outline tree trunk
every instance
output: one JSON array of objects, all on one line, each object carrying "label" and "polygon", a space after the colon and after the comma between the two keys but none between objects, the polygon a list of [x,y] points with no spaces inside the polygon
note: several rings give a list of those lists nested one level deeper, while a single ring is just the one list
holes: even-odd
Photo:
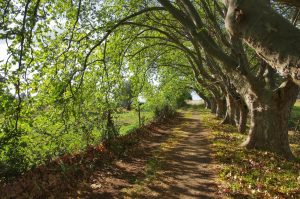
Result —
[{"label": "tree trunk", "polygon": [[246,105],[243,100],[242,102],[241,100],[237,103],[239,104],[238,113],[237,111],[238,117],[237,115],[238,120],[237,125],[238,123],[237,128],[238,126],[238,132],[243,133],[247,132],[246,131],[247,125],[246,127],[248,115],[248,109]]},{"label": "tree trunk", "polygon": [[283,3],[288,5],[293,6],[300,8],[300,1],[298,0],[274,0],[280,3]]},{"label": "tree trunk", "polygon": [[208,102],[210,101],[204,101],[205,107],[205,109],[210,109],[211,107],[210,103]]},{"label": "tree trunk", "polygon": [[222,99],[217,99],[215,100],[216,102],[216,116],[219,118],[223,118],[225,116],[226,110],[226,101]]},{"label": "tree trunk", "polygon": [[201,98],[204,102],[205,106],[206,109],[210,109],[211,107],[210,101],[208,97],[206,97],[204,93],[198,90],[196,92]]},{"label": "tree trunk", "polygon": [[244,0],[243,1],[235,0],[224,0],[225,5],[228,7],[225,23],[228,31],[232,37],[242,37],[256,52],[256,53],[276,70],[284,76],[293,80],[294,84],[300,85],[300,30],[295,27],[287,20],[281,16],[275,11],[273,10],[267,1],[263,0],[248,1]]},{"label": "tree trunk", "polygon": [[249,108],[250,113],[251,123],[249,135],[247,139],[243,144],[246,148],[251,149],[267,150],[268,151],[274,152],[287,158],[288,159],[295,159],[290,149],[288,138],[288,121],[290,116],[291,110],[297,98],[298,88],[295,84],[291,83],[287,83],[285,87],[278,90],[272,95],[261,96],[250,104]]},{"label": "tree trunk", "polygon": [[222,120],[222,124],[229,124],[234,125],[236,124],[235,119],[235,115],[237,106],[232,96],[229,95],[231,94],[226,94],[226,108],[227,106],[225,117],[223,121]]},{"label": "tree trunk", "polygon": [[211,97],[209,101],[210,101],[211,107],[211,112],[212,114],[216,114],[217,107],[215,99]]}]

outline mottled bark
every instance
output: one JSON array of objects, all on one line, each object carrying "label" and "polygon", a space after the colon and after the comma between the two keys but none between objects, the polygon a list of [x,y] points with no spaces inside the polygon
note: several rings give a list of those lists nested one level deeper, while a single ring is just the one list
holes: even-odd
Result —
[{"label": "mottled bark", "polygon": [[235,101],[232,96],[229,95],[231,94],[226,94],[226,112],[224,120],[223,119],[222,124],[227,124],[236,125],[236,121],[235,118],[237,106],[235,102]]},{"label": "mottled bark", "polygon": [[289,82],[285,87],[278,90],[272,95],[267,94],[256,99],[248,99],[253,102],[248,102],[248,104],[250,115],[250,130],[248,138],[245,142],[244,146],[249,149],[255,149],[271,151],[283,156],[289,159],[293,159],[294,157],[290,149],[288,138],[288,122],[293,104],[295,103],[299,89],[295,84]]},{"label": "mottled bark", "polygon": [[216,116],[219,118],[223,118],[225,116],[226,110],[226,101],[223,99],[217,98],[216,100],[215,98],[216,104]]},{"label": "mottled bark", "polygon": [[211,108],[211,112],[212,114],[216,114],[216,112],[217,108],[215,99],[211,97],[210,100]]},{"label": "mottled bark", "polygon": [[238,103],[238,105],[239,103],[238,108],[239,106],[236,118],[238,118],[237,126],[238,128],[238,132],[243,133],[245,133],[246,132],[248,115],[248,110],[247,105],[243,102],[245,101],[239,100]]},{"label": "mottled bark", "polygon": [[196,92],[201,98],[204,102],[205,106],[206,109],[210,109],[211,107],[210,101],[208,97],[207,96],[206,97],[204,93],[200,91],[196,91]]},{"label": "mottled bark", "polygon": [[228,31],[232,37],[238,37],[243,38],[245,42],[253,48],[259,56],[285,77],[290,78],[298,85],[300,85],[300,30],[295,27],[288,21],[271,8],[267,1],[263,0],[247,1],[249,0],[225,0],[224,2],[228,9],[225,22]]}]

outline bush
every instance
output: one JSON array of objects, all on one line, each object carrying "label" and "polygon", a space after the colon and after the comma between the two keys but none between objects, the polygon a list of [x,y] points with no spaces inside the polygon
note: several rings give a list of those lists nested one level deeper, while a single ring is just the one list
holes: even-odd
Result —
[{"label": "bush", "polygon": [[161,107],[156,107],[154,112],[155,116],[156,119],[160,121],[163,121],[169,118],[171,118],[175,116],[176,114],[176,109],[169,105],[164,105]]}]

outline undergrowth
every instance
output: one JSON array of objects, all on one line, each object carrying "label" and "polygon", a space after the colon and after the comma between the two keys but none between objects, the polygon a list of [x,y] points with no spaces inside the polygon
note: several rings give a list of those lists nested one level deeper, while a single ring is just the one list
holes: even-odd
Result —
[{"label": "undergrowth", "polygon": [[[220,125],[221,120],[218,119],[207,110],[201,107],[201,119],[204,126],[212,131],[213,146],[215,159],[222,165],[219,174],[219,179],[221,182],[220,192],[225,195],[231,198],[300,198],[300,162],[290,162],[272,153],[253,150],[247,150],[239,145],[246,139],[246,135],[237,133],[235,127],[228,125]],[[299,157],[300,155],[300,134],[295,132],[290,134],[290,140],[292,149],[295,155]]]}]

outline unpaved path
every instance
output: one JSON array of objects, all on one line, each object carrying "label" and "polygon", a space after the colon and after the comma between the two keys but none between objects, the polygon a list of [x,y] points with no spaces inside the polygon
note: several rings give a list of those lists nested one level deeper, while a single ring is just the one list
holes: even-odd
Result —
[{"label": "unpaved path", "polygon": [[75,197],[77,198],[165,198],[167,199],[180,198],[184,199],[189,198],[218,198],[216,180],[217,166],[213,161],[211,157],[212,154],[209,136],[209,132],[201,127],[201,119],[197,111],[191,109],[187,109],[181,112],[180,117],[170,124],[159,127],[140,143],[133,153],[100,169],[93,174],[89,180],[85,182],[81,182],[76,192],[67,194],[71,198]]}]

